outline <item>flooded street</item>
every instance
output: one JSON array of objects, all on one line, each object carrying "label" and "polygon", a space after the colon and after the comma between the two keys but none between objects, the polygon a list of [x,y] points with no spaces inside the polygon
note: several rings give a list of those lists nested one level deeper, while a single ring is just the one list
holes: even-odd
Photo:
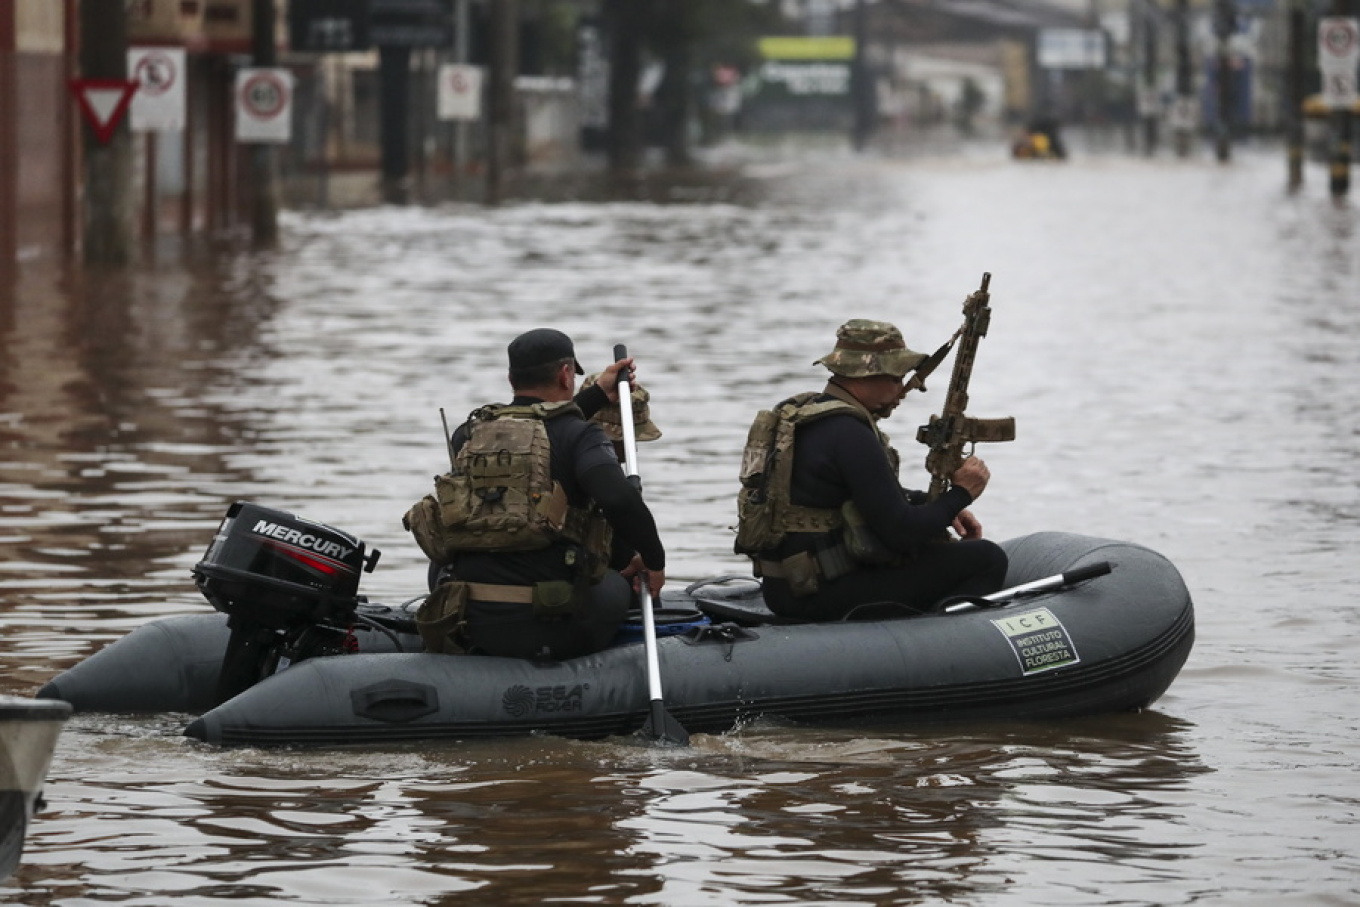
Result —
[{"label": "flooded street", "polygon": [[[1066,165],[1023,164],[981,147],[968,154],[894,161],[838,155],[784,161],[753,173],[762,190],[725,201],[402,208],[284,215],[282,249],[267,255],[227,253],[74,277],[33,262],[0,306],[0,692],[23,695],[147,620],[209,608],[189,578],[228,505],[239,498],[295,512],[354,534],[384,553],[360,592],[394,605],[423,591],[425,563],[400,518],[447,464],[439,408],[454,422],[479,403],[507,399],[505,345],[520,330],[547,324],[568,331],[588,372],[603,367],[617,342],[635,354],[663,438],[639,449],[640,468],[668,550],[670,583],[750,570],[731,550],[740,451],[754,411],[825,381],[813,360],[830,350],[836,326],[852,316],[896,322],[913,348],[934,350],[958,325],[962,300],[990,271],[993,317],[972,377],[970,415],[1016,417],[1017,441],[983,450],[994,478],[974,509],[994,539],[1055,529],[1142,543],[1178,565],[1196,601],[1197,644],[1184,671],[1152,711],[1049,725],[827,730],[759,723],[679,749],[543,738],[342,749],[217,749],[182,737],[186,716],[76,716],[64,730],[19,873],[0,885],[3,904],[660,904],[1339,904],[1360,902],[1359,758],[1360,620],[1352,590],[1360,528],[1360,208],[1331,201],[1318,166],[1300,195],[1286,195],[1283,151],[1240,149],[1234,162],[1078,155]],[[908,486],[927,484],[915,433],[949,383],[944,370],[889,421]]]}]

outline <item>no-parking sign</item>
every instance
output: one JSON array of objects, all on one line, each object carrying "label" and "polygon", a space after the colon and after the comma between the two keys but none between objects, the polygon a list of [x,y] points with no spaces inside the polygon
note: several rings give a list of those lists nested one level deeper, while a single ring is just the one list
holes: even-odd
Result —
[{"label": "no-parking sign", "polygon": [[291,139],[293,76],[288,70],[279,68],[246,68],[238,71],[235,86],[236,108],[236,141],[241,142],[274,143],[288,143]]},{"label": "no-parking sign", "polygon": [[139,84],[139,89],[132,98],[129,113],[131,129],[135,131],[181,131],[185,128],[186,92],[185,64],[186,56],[184,48],[152,47],[135,47],[128,50],[128,77]]},{"label": "no-parking sign", "polygon": [[456,64],[444,64],[438,70],[437,115],[440,120],[478,120],[481,114],[482,69],[476,66]]}]

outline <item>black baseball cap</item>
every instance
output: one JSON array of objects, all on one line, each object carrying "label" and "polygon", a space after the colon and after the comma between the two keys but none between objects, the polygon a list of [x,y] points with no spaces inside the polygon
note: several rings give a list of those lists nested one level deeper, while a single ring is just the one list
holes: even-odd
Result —
[{"label": "black baseball cap", "polygon": [[573,342],[566,334],[552,328],[537,328],[524,333],[515,338],[508,346],[509,367],[514,372],[566,359],[572,359],[576,374],[581,375],[585,373],[579,362],[575,358]]}]

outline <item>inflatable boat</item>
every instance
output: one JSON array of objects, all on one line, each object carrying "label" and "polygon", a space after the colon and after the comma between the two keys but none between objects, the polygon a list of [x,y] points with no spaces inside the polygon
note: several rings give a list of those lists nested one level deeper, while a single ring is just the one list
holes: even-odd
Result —
[{"label": "inflatable boat", "polygon": [[63,723],[70,715],[73,708],[65,702],[0,695],[0,882],[9,877],[17,867],[28,827],[35,812],[42,807],[41,792]]},{"label": "inflatable boat", "polygon": [[[546,733],[585,739],[634,734],[648,721],[650,701],[644,646],[627,626],[611,649],[561,663],[424,652],[414,621],[415,600],[395,607],[371,603],[356,594],[359,573],[377,562],[358,539],[280,511],[237,502],[194,575],[215,610],[157,620],[136,630],[47,683],[37,696],[66,700],[78,711],[191,713],[187,735],[220,745],[365,743]],[[1023,719],[1047,720],[1148,707],[1168,688],[1187,659],[1195,638],[1192,600],[1179,572],[1165,557],[1139,544],[1044,531],[1001,543],[1010,557],[1007,591],[921,616],[899,617],[887,607],[860,620],[813,624],[784,621],[766,610],[756,579],[722,576],[663,593],[657,615],[657,657],[668,713],[690,732],[720,733],[762,716],[795,723],[859,726]]]}]

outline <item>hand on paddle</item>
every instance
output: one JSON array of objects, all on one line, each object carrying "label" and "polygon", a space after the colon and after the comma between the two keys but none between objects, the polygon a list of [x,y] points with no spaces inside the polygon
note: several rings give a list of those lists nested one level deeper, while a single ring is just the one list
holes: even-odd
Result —
[{"label": "hand on paddle", "polygon": [[620,571],[621,576],[629,580],[635,592],[641,591],[641,583],[645,582],[651,599],[659,598],[665,579],[664,570],[654,570],[646,567],[643,563],[640,555],[635,554],[629,564]]},{"label": "hand on paddle", "polygon": [[596,383],[605,393],[610,402],[619,402],[618,383],[621,372],[624,379],[630,382],[634,380],[633,373],[634,361],[632,357],[625,357],[607,366],[596,379]]}]

